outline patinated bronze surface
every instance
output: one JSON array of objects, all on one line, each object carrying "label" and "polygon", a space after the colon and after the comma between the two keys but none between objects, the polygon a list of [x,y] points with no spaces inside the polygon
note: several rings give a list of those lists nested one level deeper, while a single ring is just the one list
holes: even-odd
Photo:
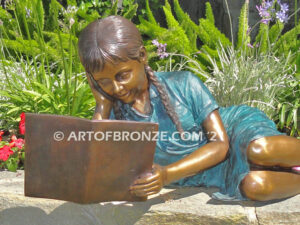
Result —
[{"label": "patinated bronze surface", "polygon": [[[130,194],[129,189],[130,185],[138,178],[151,171],[156,141],[148,141],[126,139],[118,141],[108,140],[98,141],[103,136],[97,135],[98,140],[85,136],[84,141],[82,135],[80,142],[77,134],[77,141],[69,134],[74,131],[88,132],[107,131],[150,132],[158,130],[158,125],[154,123],[145,123],[125,121],[112,121],[108,120],[98,121],[94,121],[72,117],[52,115],[26,113],[26,139],[25,150],[26,154],[25,167],[25,196],[59,199],[80,203],[92,203],[110,201],[116,200],[121,201],[144,201],[148,197],[140,197]],[[57,131],[63,132],[64,136],[63,140],[60,141],[54,140],[62,137],[56,134]]]},{"label": "patinated bronze surface", "polygon": [[[97,105],[93,119],[108,119],[111,111],[116,104],[116,99],[129,105],[137,111],[144,114],[148,114],[151,107],[151,100],[149,96],[149,83],[154,84],[159,91],[160,99],[178,131],[182,131],[178,117],[168,102],[168,97],[163,90],[147,62],[147,57],[140,34],[132,22],[118,16],[113,16],[91,23],[83,30],[79,39],[79,53],[81,61],[87,73],[90,86],[95,97]],[[292,168],[300,165],[300,140],[291,137],[266,135],[266,137],[251,141],[248,145],[243,147],[250,163],[264,166],[260,171],[250,171],[239,187],[245,196],[253,200],[267,200],[287,197],[300,193],[300,176]],[[230,144],[219,111],[215,110],[209,114],[201,125],[208,134],[216,134],[215,141],[210,141],[182,159],[164,166],[154,165],[154,171],[143,178],[137,179],[131,187],[131,192],[138,196],[143,197],[159,192],[164,185],[171,182],[206,170],[221,163],[227,157]],[[287,172],[280,172],[266,171],[268,166],[277,166],[291,169]],[[184,101],[188,101],[187,96],[180,96]],[[103,92],[111,97],[105,99]],[[286,185],[289,181],[292,185]],[[103,89],[98,92],[99,87]],[[200,116],[192,114],[193,117]],[[90,75],[94,80],[92,82]]]}]

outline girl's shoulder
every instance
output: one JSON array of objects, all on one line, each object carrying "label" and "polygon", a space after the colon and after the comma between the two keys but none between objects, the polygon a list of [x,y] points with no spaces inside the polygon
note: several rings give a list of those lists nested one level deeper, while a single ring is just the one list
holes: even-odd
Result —
[{"label": "girl's shoulder", "polygon": [[162,82],[170,84],[171,83],[181,85],[181,86],[187,84],[187,83],[202,82],[196,75],[189,71],[173,71],[169,72],[155,72],[155,74],[158,78]]}]

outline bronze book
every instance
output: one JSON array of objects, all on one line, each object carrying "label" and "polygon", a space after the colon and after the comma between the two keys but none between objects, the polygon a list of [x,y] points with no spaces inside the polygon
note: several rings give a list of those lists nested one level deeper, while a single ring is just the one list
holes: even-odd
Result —
[{"label": "bronze book", "polygon": [[145,198],[137,197],[130,194],[129,188],[135,179],[150,171],[151,173],[156,143],[155,138],[155,134],[158,130],[158,124],[129,121],[111,120],[91,120],[67,116],[26,113],[25,158],[25,196],[56,199],[70,201],[84,204],[111,201],[145,201]]}]

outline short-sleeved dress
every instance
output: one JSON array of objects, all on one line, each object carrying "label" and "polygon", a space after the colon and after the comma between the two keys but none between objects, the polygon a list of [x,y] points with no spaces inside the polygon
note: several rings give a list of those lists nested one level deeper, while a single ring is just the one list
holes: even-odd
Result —
[{"label": "short-sleeved dress", "polygon": [[[156,147],[154,162],[161,165],[168,165],[181,159],[208,142],[202,124],[206,117],[213,111],[218,109],[229,138],[230,144],[229,155],[226,160],[219,164],[193,176],[184,178],[173,183],[173,184],[183,186],[202,186],[209,187],[213,186],[219,188],[219,192],[214,193],[212,197],[221,200],[246,200],[247,198],[242,195],[239,188],[239,184],[249,171],[249,165],[247,160],[246,151],[248,145],[251,141],[262,137],[280,135],[285,135],[277,130],[275,124],[264,113],[257,109],[245,105],[226,107],[219,107],[212,95],[207,88],[199,78],[190,72],[184,71],[176,72],[159,72],[155,73],[161,83],[164,85],[185,132],[185,136],[184,140],[178,138],[176,127],[167,114],[155,86],[150,84],[149,91],[152,109],[150,114],[145,115],[140,113],[129,105],[119,102],[121,113],[124,120],[140,121],[145,122],[154,122],[159,124],[159,132],[165,134],[159,136]],[[112,111],[110,119],[115,119]]]}]

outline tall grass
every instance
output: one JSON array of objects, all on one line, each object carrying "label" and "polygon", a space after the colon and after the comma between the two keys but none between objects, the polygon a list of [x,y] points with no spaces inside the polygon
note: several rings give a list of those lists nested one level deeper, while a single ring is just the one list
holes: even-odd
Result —
[{"label": "tall grass", "polygon": [[263,111],[272,119],[276,115],[279,102],[279,95],[289,87],[289,83],[295,80],[294,76],[295,72],[295,68],[290,65],[289,62],[291,55],[287,57],[278,57],[270,53],[262,55],[252,56],[246,55],[231,48],[226,49],[220,48],[218,51],[221,67],[216,64],[216,61],[211,58],[210,59],[213,66],[212,71],[212,75],[205,82],[221,106],[226,106],[244,104],[254,107],[256,107]]},{"label": "tall grass", "polygon": [[[48,68],[45,68],[42,63],[37,63],[37,74],[33,60],[28,64],[26,60],[18,62],[12,60],[6,60],[2,59],[1,61],[0,74],[6,78],[0,80],[0,116],[2,121],[1,128],[11,129],[15,124],[20,112],[46,113],[51,114],[69,115],[87,118],[91,118],[94,106],[94,99],[87,83],[82,73],[78,74],[73,73],[69,76],[64,76],[64,70],[60,73],[56,74],[52,72],[48,73]],[[39,79],[41,73],[45,72],[45,82],[41,82]],[[52,64],[49,69],[51,71],[56,65]],[[76,97],[73,95],[68,95],[67,92],[72,93],[76,93]],[[66,81],[68,81],[68,89],[66,89]],[[70,110],[70,105],[72,106]]]}]

